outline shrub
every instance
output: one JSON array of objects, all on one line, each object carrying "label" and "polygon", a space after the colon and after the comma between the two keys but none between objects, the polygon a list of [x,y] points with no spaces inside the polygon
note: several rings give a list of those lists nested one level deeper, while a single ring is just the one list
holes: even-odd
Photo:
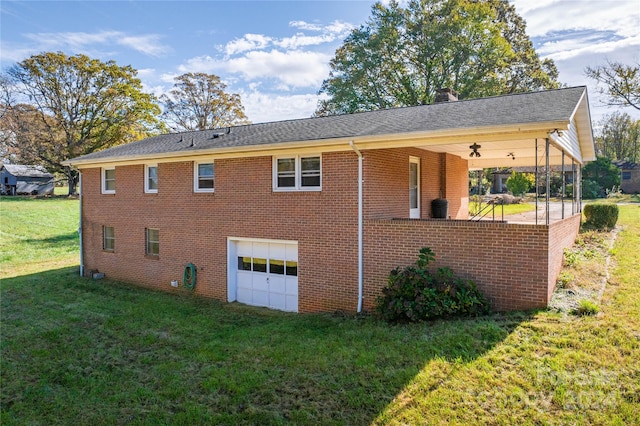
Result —
[{"label": "shrub", "polygon": [[598,306],[594,303],[588,300],[584,299],[579,302],[579,306],[575,309],[574,314],[581,316],[588,316],[597,314],[599,310]]},{"label": "shrub", "polygon": [[619,209],[616,204],[602,203],[597,203],[595,204],[589,204],[584,206],[584,213],[587,225],[596,229],[603,230],[611,229],[616,225],[619,214]]},{"label": "shrub", "polygon": [[586,179],[582,181],[582,199],[592,199],[597,198],[602,194],[602,189],[597,182],[590,180]]},{"label": "shrub", "polygon": [[511,175],[506,182],[507,189],[514,195],[521,195],[530,190],[530,189],[535,181],[531,174],[521,173],[513,171]]},{"label": "shrub", "polygon": [[376,307],[377,313],[388,322],[405,321],[416,322],[435,318],[456,316],[485,314],[489,311],[489,305],[485,297],[477,288],[473,281],[455,277],[453,271],[449,268],[444,267],[437,270],[435,274],[431,274],[427,268],[430,262],[436,258],[431,248],[421,248],[416,265],[392,270],[388,279],[388,284],[382,291],[382,296],[378,297]]}]

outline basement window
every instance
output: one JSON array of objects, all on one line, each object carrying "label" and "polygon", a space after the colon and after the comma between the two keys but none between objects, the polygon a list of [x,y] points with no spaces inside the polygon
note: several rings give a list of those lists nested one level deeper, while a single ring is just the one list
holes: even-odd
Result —
[{"label": "basement window", "polygon": [[114,227],[107,226],[103,226],[103,250],[106,251],[113,252],[115,249],[115,236]]},{"label": "basement window", "polygon": [[146,236],[146,255],[148,256],[159,257],[159,230],[157,229],[146,228],[145,232]]}]

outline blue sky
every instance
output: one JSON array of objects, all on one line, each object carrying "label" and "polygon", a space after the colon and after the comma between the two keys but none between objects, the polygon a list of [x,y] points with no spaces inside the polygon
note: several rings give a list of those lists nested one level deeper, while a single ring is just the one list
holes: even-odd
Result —
[{"label": "blue sky", "polygon": [[[173,77],[186,72],[204,72],[218,74],[228,86],[228,91],[240,94],[248,118],[254,122],[309,117],[315,109],[321,82],[328,76],[330,59],[350,30],[364,23],[369,16],[373,1],[29,1],[3,1],[0,5],[0,66],[4,69],[33,54],[45,51],[62,51],[69,55],[81,53],[103,60],[114,60],[120,65],[130,65],[137,69],[147,91],[160,95],[171,87]],[[514,0],[517,12],[526,19],[528,32],[539,54],[554,59],[560,72],[560,81],[570,86],[589,85],[592,116],[596,119],[614,110],[603,107],[596,95],[594,83],[584,77],[584,66],[602,64],[607,59],[633,64],[640,61],[640,0]],[[625,111],[640,119],[640,114],[629,108]]]}]

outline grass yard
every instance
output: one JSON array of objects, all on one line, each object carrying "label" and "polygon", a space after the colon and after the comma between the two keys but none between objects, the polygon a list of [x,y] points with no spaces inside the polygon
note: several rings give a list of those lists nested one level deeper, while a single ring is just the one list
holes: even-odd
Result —
[{"label": "grass yard", "polygon": [[611,277],[596,315],[582,317],[554,311],[496,314],[480,318],[390,326],[370,317],[289,314],[196,298],[150,291],[107,280],[96,281],[78,278],[77,200],[3,198],[0,202],[1,352],[0,421],[1,425],[46,424],[100,425],[213,424],[337,424],[505,424],[640,424],[640,267],[640,205],[622,206]]},{"label": "grass yard", "polygon": [[[495,205],[495,214],[496,218],[500,218],[504,209],[504,215],[507,216],[513,214],[522,213],[535,210],[535,204],[527,203],[522,203],[516,204]],[[477,202],[469,201],[469,212],[476,212],[479,206]],[[485,207],[487,203],[483,203],[481,207]],[[488,214],[491,216],[491,213]]]}]

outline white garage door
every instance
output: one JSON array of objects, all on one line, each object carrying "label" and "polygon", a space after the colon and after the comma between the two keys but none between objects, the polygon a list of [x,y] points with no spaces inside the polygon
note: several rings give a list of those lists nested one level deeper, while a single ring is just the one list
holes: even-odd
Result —
[{"label": "white garage door", "polygon": [[294,312],[298,312],[298,255],[297,244],[289,243],[242,241],[237,241],[235,250],[237,259],[236,301],[255,306],[262,306],[280,310]]}]

